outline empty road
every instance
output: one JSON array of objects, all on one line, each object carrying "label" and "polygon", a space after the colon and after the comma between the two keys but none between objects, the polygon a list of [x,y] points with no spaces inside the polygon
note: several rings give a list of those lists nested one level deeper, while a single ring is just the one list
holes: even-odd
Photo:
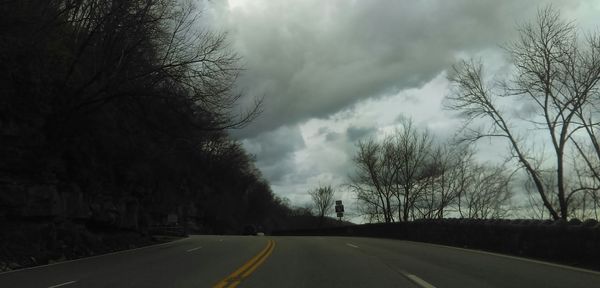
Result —
[{"label": "empty road", "polygon": [[175,242],[73,261],[9,272],[0,274],[0,287],[183,287],[422,287],[600,287],[600,273],[494,254],[420,243],[383,239],[343,237],[192,236]]}]

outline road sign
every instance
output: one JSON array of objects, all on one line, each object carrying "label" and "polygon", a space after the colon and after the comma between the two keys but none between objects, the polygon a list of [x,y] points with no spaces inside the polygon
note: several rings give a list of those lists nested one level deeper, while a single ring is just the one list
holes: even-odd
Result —
[{"label": "road sign", "polygon": [[341,221],[341,219],[343,216],[344,211],[344,207],[341,200],[336,200],[335,211],[337,215],[337,216]]}]

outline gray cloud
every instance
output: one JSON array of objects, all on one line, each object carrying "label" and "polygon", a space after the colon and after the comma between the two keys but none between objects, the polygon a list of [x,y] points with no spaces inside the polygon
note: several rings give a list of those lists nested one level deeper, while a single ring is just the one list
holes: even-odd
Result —
[{"label": "gray cloud", "polygon": [[[515,24],[534,18],[537,8],[551,2],[569,19],[582,17],[587,26],[598,24],[597,16],[598,6],[593,0],[542,0],[534,1],[512,0],[467,0],[393,1],[383,0],[361,1],[337,0],[326,1],[242,0],[215,1],[203,0],[204,23],[214,30],[227,31],[232,48],[242,59],[245,70],[236,83],[248,104],[256,97],[264,97],[264,113],[244,130],[231,131],[235,137],[242,140],[248,152],[257,155],[257,165],[272,185],[275,192],[300,203],[307,201],[306,190],[323,181],[341,183],[352,170],[352,158],[357,140],[381,132],[381,125],[393,126],[404,114],[412,116],[419,128],[428,128],[441,141],[452,137],[461,122],[452,115],[441,111],[439,103],[445,92],[443,73],[458,57],[480,56],[489,66],[501,69],[506,59],[496,59],[499,45],[515,38]],[[532,113],[527,105],[516,106],[515,115]],[[491,145],[484,145],[481,153],[488,156],[496,153]],[[433,83],[429,89],[422,90],[425,83]],[[388,103],[384,107],[376,103]]]},{"label": "gray cloud", "polygon": [[283,126],[278,129],[260,134],[253,138],[243,140],[243,143],[248,152],[257,155],[257,165],[262,171],[266,178],[274,182],[282,181],[288,172],[289,173],[294,165],[293,152],[305,148],[305,143],[301,133],[297,126]]},{"label": "gray cloud", "polygon": [[261,155],[259,161],[265,164],[272,164],[290,156],[295,151],[304,148],[305,144],[298,126],[284,126],[279,129],[261,134],[254,138],[246,139],[250,147],[250,152]]},{"label": "gray cloud", "polygon": [[[517,21],[530,18],[544,1],[494,1],[447,1],[443,0],[429,1],[263,1],[232,1],[240,6],[227,7],[226,1],[211,4],[214,26],[229,31],[232,47],[244,60],[246,71],[239,79],[238,86],[250,97],[265,97],[264,113],[257,121],[242,131],[236,131],[239,137],[251,137],[265,131],[315,117],[325,117],[363,99],[411,87],[421,86],[450,65],[458,54],[492,48],[510,39]],[[553,1],[556,6],[576,7],[572,0]]]},{"label": "gray cloud", "polygon": [[346,133],[348,140],[353,143],[373,133],[377,129],[373,128],[361,127],[356,127],[352,126],[347,128]]},{"label": "gray cloud", "polygon": [[326,140],[330,142],[335,141],[341,139],[343,135],[339,133],[335,132],[331,132],[326,134]]},{"label": "gray cloud", "polygon": [[327,127],[320,127],[317,132],[320,135],[322,135],[330,132],[330,129]]}]

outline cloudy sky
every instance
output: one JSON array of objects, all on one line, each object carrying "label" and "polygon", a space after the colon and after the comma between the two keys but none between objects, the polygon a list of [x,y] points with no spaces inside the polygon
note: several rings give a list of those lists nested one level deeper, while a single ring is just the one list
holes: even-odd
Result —
[{"label": "cloudy sky", "polygon": [[[335,187],[347,182],[347,177],[352,171],[352,158],[356,141],[366,137],[382,135],[394,128],[402,118],[410,117],[421,127],[429,129],[440,138],[452,136],[460,122],[451,112],[443,110],[441,103],[449,88],[445,72],[458,58],[480,57],[491,71],[501,71],[509,66],[499,46],[515,38],[517,24],[534,18],[538,8],[550,2],[559,9],[564,18],[574,20],[583,31],[600,28],[600,1],[588,0],[529,1],[517,0],[454,0],[393,1],[385,0],[206,0],[201,4],[204,20],[211,29],[228,33],[232,49],[242,57],[245,69],[236,86],[249,98],[264,97],[264,112],[254,123],[233,133],[257,159],[257,165],[271,184],[276,194],[290,199],[292,205],[303,206],[309,202],[308,190],[320,184],[330,184]],[[479,157],[482,161],[496,159],[505,146],[493,145],[480,145]],[[337,196],[350,206],[354,203],[353,196],[340,187]]]}]

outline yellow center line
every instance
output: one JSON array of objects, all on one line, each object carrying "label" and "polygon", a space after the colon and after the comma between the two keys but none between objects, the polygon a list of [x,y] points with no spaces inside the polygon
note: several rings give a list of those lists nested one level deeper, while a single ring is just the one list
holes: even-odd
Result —
[{"label": "yellow center line", "polygon": [[213,288],[234,287],[240,284],[241,281],[249,276],[269,257],[273,250],[275,245],[275,240],[268,240],[267,246],[256,255],[235,271],[223,279],[213,286]]}]

